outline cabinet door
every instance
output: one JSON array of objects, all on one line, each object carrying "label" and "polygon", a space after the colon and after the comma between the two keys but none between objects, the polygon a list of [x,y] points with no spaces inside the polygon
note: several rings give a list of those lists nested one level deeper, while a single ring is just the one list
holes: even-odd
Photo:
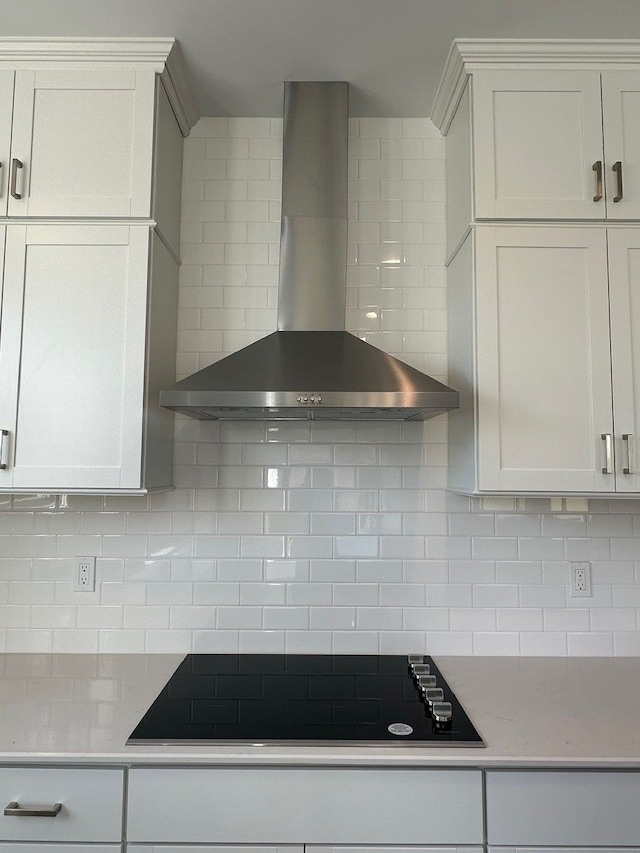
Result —
[{"label": "cabinet door", "polygon": [[23,164],[17,179],[17,192],[22,198],[9,197],[9,216],[98,217],[149,216],[153,136],[154,76],[152,72],[102,71],[48,71],[18,71],[16,75],[12,156]]},{"label": "cabinet door", "polygon": [[637,470],[638,458],[636,451],[640,437],[637,433],[637,428],[640,424],[640,229],[610,229],[608,233],[610,278],[611,338],[614,420],[616,439],[616,490],[620,492],[640,492],[640,475]]},{"label": "cabinet door", "polygon": [[6,214],[9,189],[10,158],[14,81],[14,72],[1,70],[0,75],[0,216]]},{"label": "cabinet door", "polygon": [[[609,72],[602,75],[602,96],[606,171],[607,219],[640,219],[640,72]],[[619,171],[613,171],[613,165],[620,164]]]},{"label": "cabinet door", "polygon": [[33,490],[140,488],[149,230],[145,227],[110,226],[8,225],[0,345],[0,426],[9,430],[7,469],[0,471],[0,488]]},{"label": "cabinet door", "polygon": [[614,473],[604,474],[605,445],[602,434],[613,435],[606,241],[605,233],[597,229],[482,227],[477,228],[477,397],[479,430],[478,479],[479,490],[570,493],[614,490]]},{"label": "cabinet door", "polygon": [[593,171],[593,164],[603,161],[600,76],[596,71],[488,71],[473,74],[475,213],[477,218],[552,219],[603,219],[605,215],[604,192],[600,200],[595,201],[597,173]]}]

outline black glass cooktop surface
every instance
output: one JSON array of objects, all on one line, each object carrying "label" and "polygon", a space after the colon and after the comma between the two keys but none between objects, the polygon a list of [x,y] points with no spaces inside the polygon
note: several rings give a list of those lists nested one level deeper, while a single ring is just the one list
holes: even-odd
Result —
[{"label": "black glass cooktop surface", "polygon": [[128,744],[235,743],[262,745],[308,743],[325,744],[447,746],[484,746],[482,740],[431,658],[420,656],[423,672],[428,670],[441,694],[446,721],[436,721],[430,704],[406,656],[298,655],[222,655],[192,654],[185,658],[129,738]]}]

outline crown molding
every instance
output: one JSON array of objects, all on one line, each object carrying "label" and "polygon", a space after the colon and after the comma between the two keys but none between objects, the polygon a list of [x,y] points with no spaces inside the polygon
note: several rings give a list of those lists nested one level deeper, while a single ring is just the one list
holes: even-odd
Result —
[{"label": "crown molding", "polygon": [[188,136],[191,129],[199,119],[200,115],[190,84],[183,57],[178,42],[174,41],[166,60],[165,67],[161,77],[167,95],[183,135]]},{"label": "crown molding", "polygon": [[443,134],[447,132],[466,83],[467,78],[474,70],[485,69],[516,68],[525,65],[545,66],[551,69],[571,67],[577,70],[589,69],[610,70],[624,66],[637,68],[640,61],[640,40],[538,39],[456,39],[451,47],[434,101],[431,116],[433,122]]},{"label": "crown molding", "polygon": [[4,64],[10,63],[17,67],[26,67],[27,64],[45,62],[70,62],[77,61],[102,63],[145,62],[155,65],[157,72],[161,71],[175,42],[174,38],[58,38],[40,37],[36,38],[2,37],[0,41],[0,61]]},{"label": "crown molding", "polygon": [[459,49],[459,40],[455,40],[451,46],[434,100],[430,116],[431,120],[444,136],[447,133],[466,84],[468,73],[465,67],[465,61]]},{"label": "crown molding", "polygon": [[145,70],[160,74],[183,135],[187,135],[200,116],[192,92],[182,54],[176,40],[172,38],[32,38],[2,37],[0,41],[0,68],[19,70],[29,70],[44,66],[51,68],[62,62],[68,67],[102,68],[106,65],[134,70]]}]

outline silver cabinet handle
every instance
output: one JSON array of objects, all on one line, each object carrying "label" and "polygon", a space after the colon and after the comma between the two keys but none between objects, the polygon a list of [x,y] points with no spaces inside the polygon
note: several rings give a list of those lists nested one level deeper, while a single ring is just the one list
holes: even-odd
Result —
[{"label": "silver cabinet handle", "polygon": [[7,468],[7,463],[5,453],[8,446],[8,440],[9,432],[8,430],[0,429],[0,470],[3,470]]},{"label": "silver cabinet handle", "polygon": [[[0,180],[0,197],[2,197],[2,183]],[[0,162],[0,169],[2,168],[3,164],[4,163]]]},{"label": "silver cabinet handle", "polygon": [[51,808],[37,808],[21,807],[18,802],[12,801],[4,808],[4,816],[35,817],[50,817],[55,818],[60,812],[62,808],[62,803],[55,803]]},{"label": "silver cabinet handle", "polygon": [[593,202],[599,202],[603,197],[603,162],[600,160],[593,163],[592,170],[596,172],[596,195],[593,196]]},{"label": "silver cabinet handle", "polygon": [[17,176],[18,170],[23,169],[23,163],[19,160],[13,157],[12,162],[10,184],[10,190],[11,196],[17,199],[22,199],[22,194],[18,193],[16,188],[17,180]]},{"label": "silver cabinet handle", "polygon": [[601,438],[605,443],[605,466],[601,469],[603,474],[613,474],[612,449],[612,434],[601,434]]},{"label": "silver cabinet handle", "polygon": [[627,466],[623,468],[623,474],[633,474],[635,465],[631,458],[634,456],[633,449],[633,434],[622,434],[622,440],[626,443],[627,461]]},{"label": "silver cabinet handle", "polygon": [[621,161],[617,161],[612,167],[612,171],[616,173],[617,179],[617,193],[614,197],[613,200],[614,203],[620,202],[623,198],[623,184],[622,169],[622,165]]}]

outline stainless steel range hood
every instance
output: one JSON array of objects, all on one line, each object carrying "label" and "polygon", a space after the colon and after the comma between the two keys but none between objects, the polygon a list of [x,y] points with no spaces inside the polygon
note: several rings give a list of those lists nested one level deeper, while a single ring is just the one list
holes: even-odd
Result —
[{"label": "stainless steel range hood", "polygon": [[458,407],[459,393],[345,331],[347,227],[348,84],[343,82],[294,82],[285,84],[281,243],[278,303],[278,331],[161,391],[160,405],[199,419],[426,419]]}]

